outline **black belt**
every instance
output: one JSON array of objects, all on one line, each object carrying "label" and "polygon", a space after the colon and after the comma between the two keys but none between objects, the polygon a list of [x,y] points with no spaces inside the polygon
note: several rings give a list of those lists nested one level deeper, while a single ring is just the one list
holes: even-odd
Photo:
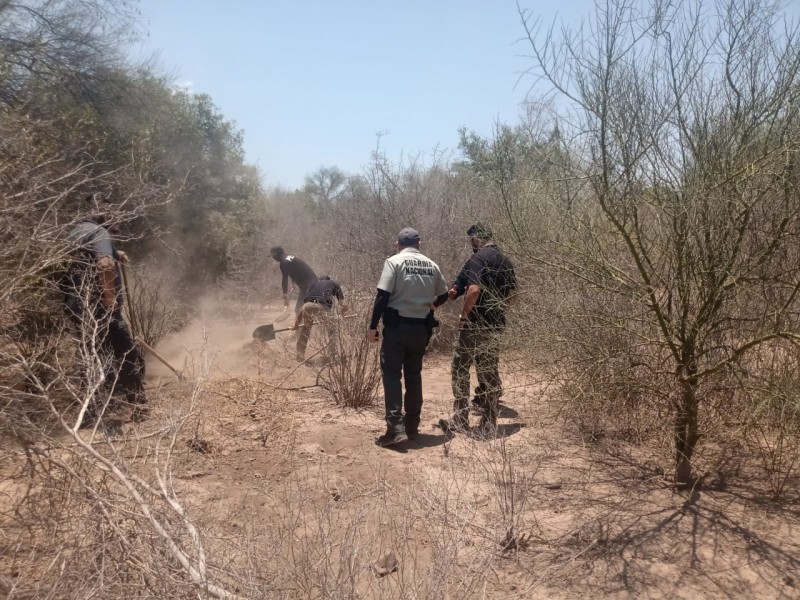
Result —
[{"label": "black belt", "polygon": [[426,318],[412,318],[401,316],[399,316],[399,321],[402,322],[410,323],[415,324],[425,324],[426,322]]}]

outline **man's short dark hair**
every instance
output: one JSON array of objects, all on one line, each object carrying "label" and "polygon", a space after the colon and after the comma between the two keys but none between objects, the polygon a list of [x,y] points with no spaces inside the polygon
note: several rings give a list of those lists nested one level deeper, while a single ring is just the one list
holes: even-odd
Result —
[{"label": "man's short dark hair", "polygon": [[109,213],[112,208],[112,204],[108,198],[104,195],[99,193],[93,193],[88,195],[84,198],[86,219],[89,221],[99,225],[103,225],[111,219]]},{"label": "man's short dark hair", "polygon": [[492,232],[489,226],[482,223],[476,223],[470,227],[467,231],[468,236],[477,238],[487,240],[492,238]]},{"label": "man's short dark hair", "polygon": [[279,246],[273,246],[270,250],[270,255],[274,258],[280,258],[284,256],[285,255],[285,251],[283,247]]},{"label": "man's short dark hair", "polygon": [[108,206],[112,204],[111,200],[105,195],[97,192],[87,195],[84,199],[85,202],[93,207]]}]

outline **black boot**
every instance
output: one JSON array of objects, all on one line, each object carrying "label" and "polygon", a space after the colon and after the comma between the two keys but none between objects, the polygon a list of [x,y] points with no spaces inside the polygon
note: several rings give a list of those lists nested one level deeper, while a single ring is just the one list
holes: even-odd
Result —
[{"label": "black boot", "polygon": [[491,439],[497,436],[497,423],[496,418],[492,419],[487,416],[483,416],[475,432],[476,437],[483,439]]},{"label": "black boot", "polygon": [[472,413],[483,416],[485,414],[487,402],[486,391],[483,385],[478,385],[475,389],[475,394],[471,402]]},{"label": "black boot", "polygon": [[133,406],[133,409],[131,413],[131,420],[137,423],[145,421],[149,416],[149,407],[147,403],[147,398],[144,390],[142,386],[135,386],[134,388],[126,391],[125,396],[126,403]]},{"label": "black boot", "polygon": [[404,429],[397,430],[387,427],[387,432],[376,439],[376,444],[383,447],[394,445],[405,441],[409,439]]},{"label": "black boot", "polygon": [[134,408],[131,413],[131,420],[136,423],[141,423],[149,418],[149,407],[145,404],[137,404]]},{"label": "black boot", "polygon": [[404,417],[404,424],[405,432],[409,440],[417,439],[418,435],[419,423],[419,419],[413,420],[409,420]]},{"label": "black boot", "polygon": [[446,433],[454,433],[459,432],[463,433],[469,430],[469,426],[468,419],[459,413],[448,420],[440,419],[438,423],[439,427]]},{"label": "black boot", "polygon": [[96,423],[98,419],[96,412],[91,405],[84,413],[79,429],[83,429],[92,428]]}]

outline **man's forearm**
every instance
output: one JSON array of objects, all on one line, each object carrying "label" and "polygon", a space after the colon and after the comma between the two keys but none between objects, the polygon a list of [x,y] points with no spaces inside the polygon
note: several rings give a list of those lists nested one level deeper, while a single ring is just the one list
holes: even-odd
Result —
[{"label": "man's forearm", "polygon": [[467,287],[466,295],[461,317],[463,319],[468,319],[470,313],[476,304],[480,295],[480,287],[474,284]]},{"label": "man's forearm", "polygon": [[98,266],[101,284],[101,300],[104,306],[110,310],[114,310],[116,303],[116,265],[111,257],[105,256],[98,261]]}]

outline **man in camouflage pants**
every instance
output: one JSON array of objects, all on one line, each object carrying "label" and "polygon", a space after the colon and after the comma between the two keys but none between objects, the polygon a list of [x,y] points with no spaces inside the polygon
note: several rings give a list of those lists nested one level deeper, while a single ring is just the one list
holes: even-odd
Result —
[{"label": "man in camouflage pants", "polygon": [[480,428],[483,433],[488,434],[496,428],[499,397],[502,393],[502,384],[499,371],[500,337],[505,326],[505,312],[510,298],[516,288],[516,278],[513,265],[492,240],[492,233],[488,226],[477,224],[469,228],[468,233],[474,253],[467,261],[450,293],[452,299],[464,292],[466,296],[459,323],[459,334],[453,358],[451,373],[454,402],[453,417],[449,420],[439,420],[440,427],[446,431],[466,431],[469,427],[470,367],[475,364],[478,380],[477,403],[482,413]]}]

